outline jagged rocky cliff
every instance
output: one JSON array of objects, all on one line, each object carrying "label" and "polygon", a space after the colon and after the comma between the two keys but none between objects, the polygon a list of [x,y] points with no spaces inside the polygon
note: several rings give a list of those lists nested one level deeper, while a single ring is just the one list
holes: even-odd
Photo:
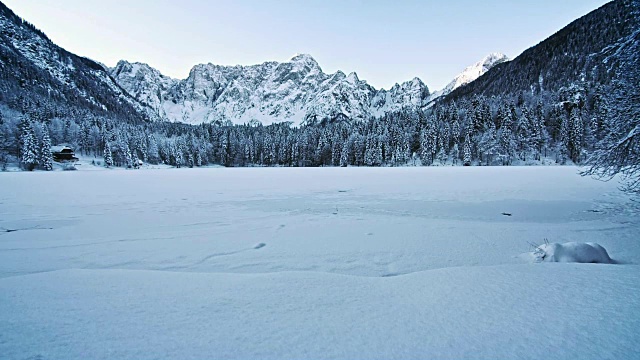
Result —
[{"label": "jagged rocky cliff", "polygon": [[356,73],[346,74],[340,71],[327,75],[310,55],[297,55],[287,62],[271,62],[250,66],[222,66],[210,64],[202,64],[194,66],[187,79],[181,80],[173,79],[163,75],[157,70],[145,64],[121,61],[110,71],[115,80],[140,102],[149,106],[162,118],[193,124],[216,121],[228,121],[239,124],[257,121],[264,124],[289,121],[297,125],[301,124],[344,119],[357,120],[408,107],[422,107],[430,95],[427,86],[418,78],[396,85],[389,90],[378,90],[358,78]]}]

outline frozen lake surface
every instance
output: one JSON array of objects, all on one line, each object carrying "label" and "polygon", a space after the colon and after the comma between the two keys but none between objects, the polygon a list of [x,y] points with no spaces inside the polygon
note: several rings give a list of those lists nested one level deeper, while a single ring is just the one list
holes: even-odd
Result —
[{"label": "frozen lake surface", "polygon": [[[637,358],[640,328],[640,219],[637,205],[617,189],[617,183],[581,178],[576,167],[432,167],[428,168],[279,168],[123,170],[0,174],[0,353],[10,359],[36,358],[40,359],[305,358]],[[616,264],[531,264],[530,243],[542,244],[546,238],[551,242],[595,242],[605,247]]]}]

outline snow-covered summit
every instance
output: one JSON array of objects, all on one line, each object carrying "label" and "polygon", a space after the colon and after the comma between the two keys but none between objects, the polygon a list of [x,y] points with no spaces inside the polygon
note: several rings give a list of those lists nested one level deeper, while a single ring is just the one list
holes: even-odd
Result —
[{"label": "snow-covered summit", "polygon": [[474,64],[466,68],[459,74],[443,89],[435,92],[430,97],[429,101],[431,101],[442,96],[445,96],[452,92],[456,89],[475,80],[492,68],[497,65],[504,62],[509,61],[509,58],[505,55],[501,53],[491,53],[482,59]]},{"label": "snow-covered summit", "polygon": [[111,70],[111,74],[121,86],[139,101],[153,109],[161,118],[193,124],[217,121],[240,124],[258,121],[264,124],[289,121],[296,125],[315,122],[342,119],[358,121],[408,107],[419,107],[425,104],[430,91],[418,77],[388,90],[374,88],[352,71],[348,76],[342,70],[332,74],[325,74],[315,59],[309,54],[299,54],[282,63],[272,61],[250,66],[223,66],[211,64],[200,64],[193,67],[187,79],[177,80],[164,76],[157,70],[145,64],[121,61]]},{"label": "snow-covered summit", "polygon": [[311,55],[307,54],[297,54],[291,58],[290,62],[294,63],[307,64],[312,66],[319,67],[318,63],[317,62]]}]

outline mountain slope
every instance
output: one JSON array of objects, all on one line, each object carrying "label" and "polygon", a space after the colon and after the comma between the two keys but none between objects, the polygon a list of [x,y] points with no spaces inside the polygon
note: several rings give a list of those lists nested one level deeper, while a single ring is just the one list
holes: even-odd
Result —
[{"label": "mountain slope", "polygon": [[101,65],[91,60],[72,54],[54,44],[40,31],[17,16],[0,2],[0,103],[16,109],[30,109],[39,108],[45,118],[75,114],[88,113],[113,117],[135,122],[156,118],[154,114],[131,97],[115,82]]},{"label": "mountain slope", "polygon": [[444,88],[431,94],[429,100],[432,101],[442,96],[446,96],[458,88],[467,84],[477,79],[496,65],[509,61],[509,58],[505,55],[501,53],[491,53],[481,60],[474,64],[466,68],[459,74]]},{"label": "mountain slope", "polygon": [[578,19],[537,45],[530,48],[511,61],[499,64],[474,81],[455,90],[447,96],[447,101],[474,95],[492,96],[497,95],[514,95],[524,91],[536,93],[547,91],[556,91],[561,87],[575,82],[590,81],[606,84],[611,78],[612,74],[604,61],[606,54],[602,52],[613,44],[632,35],[640,23],[640,0],[618,0],[609,3]]},{"label": "mountain slope", "polygon": [[429,93],[427,86],[418,78],[395,86],[389,90],[377,90],[362,80],[354,73],[347,75],[340,71],[327,75],[310,55],[296,55],[288,62],[266,62],[262,64],[249,66],[224,66],[209,64],[196,65],[185,80],[179,80],[168,78],[155,69],[145,64],[121,61],[110,72],[118,83],[139,101],[155,110],[158,116],[171,120],[193,124],[216,121],[240,124],[258,121],[264,124],[289,121],[297,125],[341,119],[360,120],[409,107],[420,107],[425,104]]}]

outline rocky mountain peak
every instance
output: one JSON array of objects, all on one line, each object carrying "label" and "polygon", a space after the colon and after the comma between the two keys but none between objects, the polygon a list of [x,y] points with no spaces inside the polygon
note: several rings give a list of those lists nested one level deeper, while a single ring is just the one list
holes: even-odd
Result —
[{"label": "rocky mountain peak", "polygon": [[297,125],[311,121],[362,120],[407,106],[422,106],[428,92],[422,81],[416,78],[393,91],[377,90],[359,78],[355,71],[346,75],[341,71],[331,74],[324,73],[314,58],[307,54],[298,54],[285,63],[269,62],[248,66],[224,66],[209,64],[201,64],[193,67],[187,79],[177,80],[169,78],[145,64],[120,62],[111,70],[111,74],[121,86],[142,103],[155,110],[159,116],[172,121],[195,123],[218,121],[229,121],[240,124],[260,122],[264,124],[289,121]]}]

